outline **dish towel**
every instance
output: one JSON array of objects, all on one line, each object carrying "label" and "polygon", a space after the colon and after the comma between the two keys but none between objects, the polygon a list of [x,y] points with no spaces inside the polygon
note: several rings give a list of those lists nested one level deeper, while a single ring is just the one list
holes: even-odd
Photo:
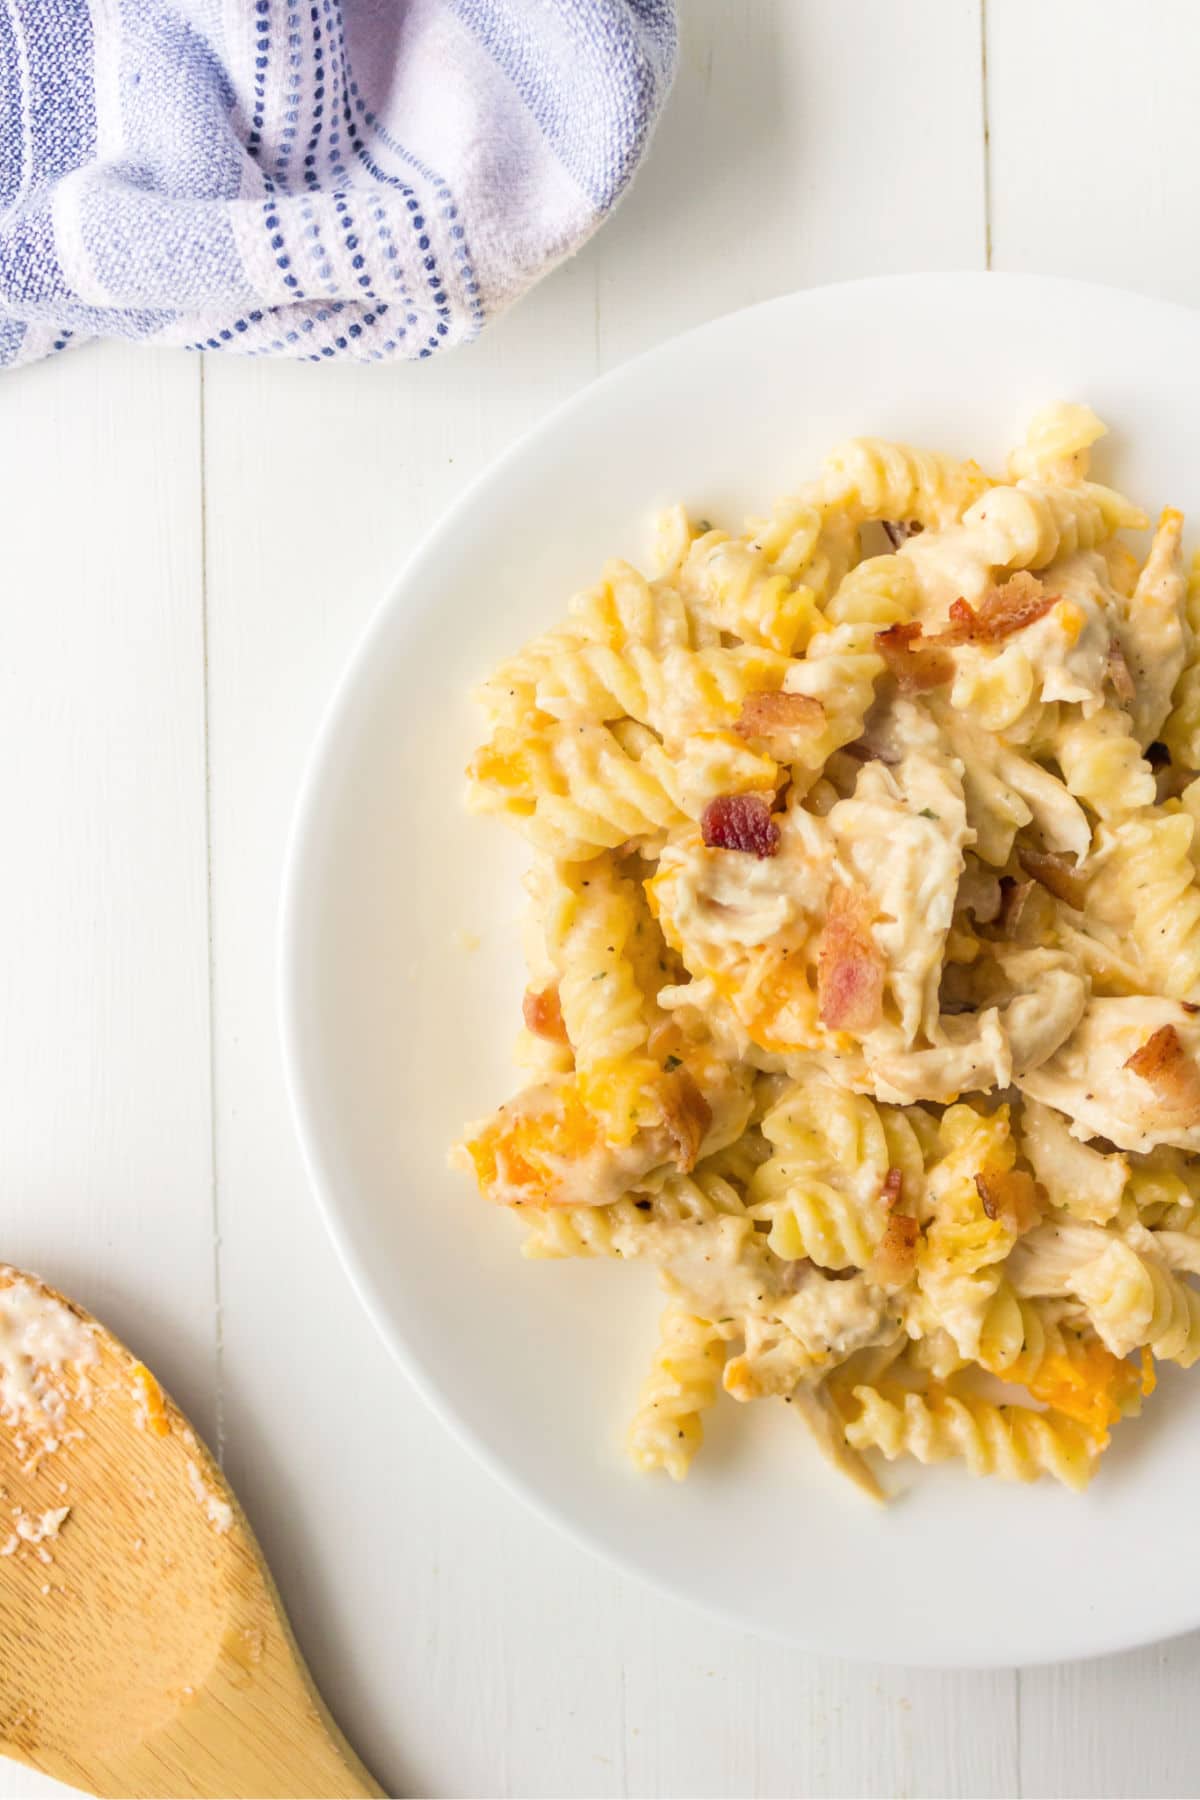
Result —
[{"label": "dish towel", "polygon": [[672,0],[0,0],[0,364],[23,362],[95,336],[316,360],[418,358],[466,341],[593,232],[629,184],[675,71],[676,37]]}]

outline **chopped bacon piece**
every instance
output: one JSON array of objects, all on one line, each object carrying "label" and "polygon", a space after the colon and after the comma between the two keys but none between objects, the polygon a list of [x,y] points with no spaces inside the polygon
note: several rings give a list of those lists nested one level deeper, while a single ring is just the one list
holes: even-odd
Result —
[{"label": "chopped bacon piece", "polygon": [[885,1200],[888,1210],[892,1211],[901,1201],[903,1193],[903,1172],[899,1167],[891,1166],[888,1170],[881,1191],[881,1197]]},{"label": "chopped bacon piece", "polygon": [[701,820],[703,840],[706,846],[752,854],[761,859],[776,855],[780,842],[779,828],[772,817],[769,804],[762,795],[754,793],[717,795],[705,808]]},{"label": "chopped bacon piece", "polygon": [[909,537],[920,534],[923,528],[919,521],[895,521],[885,520],[881,522],[882,528],[894,550],[898,550]]},{"label": "chopped bacon piece", "polygon": [[826,711],[820,700],[810,696],[777,690],[751,693],[746,696],[734,729],[746,737],[757,737],[821,726]]},{"label": "chopped bacon piece", "polygon": [[527,989],[523,998],[522,1008],[525,1025],[530,1032],[548,1041],[565,1045],[570,1042],[562,1015],[558,988],[554,984],[539,992]]},{"label": "chopped bacon piece", "polygon": [[944,684],[952,678],[955,666],[949,656],[924,641],[920,622],[897,622],[874,636],[876,646],[902,693],[923,692]]},{"label": "chopped bacon piece", "polygon": [[665,1077],[662,1090],[665,1128],[674,1148],[676,1165],[681,1173],[688,1173],[695,1166],[701,1145],[712,1121],[712,1109],[686,1067],[681,1067]]},{"label": "chopped bacon piece", "polygon": [[1136,696],[1136,688],[1120,641],[1115,636],[1110,638],[1107,657],[1107,675],[1116,697],[1123,703],[1131,702]]},{"label": "chopped bacon piece", "polygon": [[1028,626],[1046,614],[1060,597],[1047,592],[1037,578],[1022,570],[1002,585],[988,587],[977,609],[960,597],[949,608],[949,626],[929,641],[949,646],[971,643],[994,643]]},{"label": "chopped bacon piece", "polygon": [[919,1236],[918,1220],[910,1216],[893,1212],[888,1217],[884,1233],[871,1261],[869,1274],[876,1283],[889,1287],[899,1286],[909,1278],[914,1270]]},{"label": "chopped bacon piece", "polygon": [[1041,1218],[1041,1192],[1037,1183],[1029,1173],[1016,1169],[985,1169],[975,1175],[975,1182],[986,1216],[992,1220],[998,1220],[1017,1236],[1031,1229]]},{"label": "chopped bacon piece", "polygon": [[1072,860],[1064,855],[1021,848],[1018,852],[1018,860],[1023,871],[1051,893],[1056,898],[1079,911],[1084,905],[1087,884]]},{"label": "chopped bacon piece", "polygon": [[1128,1058],[1124,1066],[1152,1086],[1166,1110],[1186,1125],[1200,1123],[1200,1068],[1185,1050],[1174,1026],[1168,1024],[1159,1028]]},{"label": "chopped bacon piece", "polygon": [[834,887],[818,960],[818,996],[820,1020],[832,1029],[860,1032],[870,1029],[880,1021],[886,962],[872,935],[863,902],[844,887]]}]

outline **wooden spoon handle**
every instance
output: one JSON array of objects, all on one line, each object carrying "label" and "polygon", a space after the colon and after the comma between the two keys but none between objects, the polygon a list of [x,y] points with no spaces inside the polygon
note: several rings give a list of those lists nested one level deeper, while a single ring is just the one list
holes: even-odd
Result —
[{"label": "wooden spoon handle", "polygon": [[347,1743],[317,1693],[278,1615],[262,1624],[227,1633],[205,1686],[193,1692],[181,1690],[159,1728],[135,1742],[122,1732],[108,1755],[92,1750],[85,1759],[47,1745],[7,1740],[0,1729],[0,1749],[46,1774],[98,1796],[142,1800],[346,1800],[378,1799],[385,1794]]}]

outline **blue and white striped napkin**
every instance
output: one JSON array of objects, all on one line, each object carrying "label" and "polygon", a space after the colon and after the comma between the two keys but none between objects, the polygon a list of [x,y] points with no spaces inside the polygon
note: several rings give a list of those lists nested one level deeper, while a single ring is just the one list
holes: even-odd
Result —
[{"label": "blue and white striped napkin", "polygon": [[629,182],[671,81],[677,48],[672,0],[0,0],[0,363],[22,362],[97,335],[314,360],[419,357],[467,340],[594,231]]}]

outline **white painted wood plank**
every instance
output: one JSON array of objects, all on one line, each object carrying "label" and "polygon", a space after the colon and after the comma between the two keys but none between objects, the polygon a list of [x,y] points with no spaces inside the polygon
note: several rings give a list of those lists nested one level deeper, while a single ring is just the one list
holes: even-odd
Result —
[{"label": "white painted wood plank", "polygon": [[[283,1099],[272,996],[278,880],[295,787],[334,674],[406,550],[470,476],[549,406],[612,361],[720,312],[799,285],[885,268],[980,265],[983,257],[979,18],[974,0],[896,10],[887,0],[757,0],[753,8],[686,0],[684,67],[666,124],[634,193],[596,242],[467,353],[413,370],[299,369],[210,360],[206,380],[214,868],[215,1062],[229,1465],[262,1534],[323,1688],[368,1758],[402,1790],[436,1794],[864,1794],[1011,1792],[1017,1776],[1013,1678],[861,1671],[757,1643],[617,1578],[542,1526],[471,1464],[408,1390],[354,1305],[308,1198]],[[928,115],[895,73],[916,66],[920,91],[946,120],[936,158],[928,148]]]},{"label": "white painted wood plank", "polygon": [[1022,1673],[1020,1700],[1021,1739],[1020,1790],[1024,1796],[1123,1800],[1127,1797],[1190,1797],[1200,1792],[1200,1723],[1194,1698],[1200,1674],[1200,1633],[1125,1655]]},{"label": "white painted wood plank", "polygon": [[1200,300],[1200,254],[1193,225],[1200,207],[1200,117],[1191,83],[1184,75],[1200,50],[1200,15],[1192,0],[1155,0],[1133,7],[1124,0],[988,0],[987,27],[993,267],[1091,279],[1193,304]]},{"label": "white painted wood plank", "polygon": [[[209,1093],[208,956],[198,361],[105,346],[4,376],[0,426],[0,490],[4,496],[5,604],[0,686],[5,752],[0,761],[0,815],[4,822],[4,878],[0,887],[0,1187],[4,1228],[0,1256],[35,1269],[95,1310],[148,1360],[208,1435],[216,1417]],[[54,1791],[14,1765],[0,1763],[0,1796]]]},{"label": "white painted wood plank", "polygon": [[[682,70],[652,152],[618,216],[584,255],[597,267],[599,364],[605,368],[696,323],[797,288],[880,274],[985,267],[981,20],[978,0],[921,0],[919,7],[886,0],[778,0],[731,6],[727,0],[682,0]],[[780,372],[803,404],[803,367],[815,347],[797,344],[796,368]]]}]

